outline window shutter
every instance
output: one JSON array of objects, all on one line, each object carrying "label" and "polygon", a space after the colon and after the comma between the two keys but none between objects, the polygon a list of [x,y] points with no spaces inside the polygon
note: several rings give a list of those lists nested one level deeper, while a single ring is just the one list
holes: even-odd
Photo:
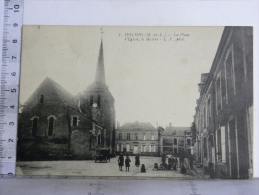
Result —
[{"label": "window shutter", "polygon": [[225,126],[222,126],[221,129],[221,142],[222,156],[222,162],[226,162],[226,151],[225,136]]}]

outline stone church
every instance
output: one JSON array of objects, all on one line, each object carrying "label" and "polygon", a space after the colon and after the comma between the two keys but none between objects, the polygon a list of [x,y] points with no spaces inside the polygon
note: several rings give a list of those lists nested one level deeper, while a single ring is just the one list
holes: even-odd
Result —
[{"label": "stone church", "polygon": [[95,152],[98,148],[109,148],[111,155],[115,155],[115,116],[114,99],[106,84],[103,51],[103,43],[101,41],[95,78],[94,82],[87,87],[85,91],[75,96],[71,95],[67,90],[50,78],[47,77],[39,86],[24,104],[18,118],[18,135],[17,160],[60,160],[93,159]]}]

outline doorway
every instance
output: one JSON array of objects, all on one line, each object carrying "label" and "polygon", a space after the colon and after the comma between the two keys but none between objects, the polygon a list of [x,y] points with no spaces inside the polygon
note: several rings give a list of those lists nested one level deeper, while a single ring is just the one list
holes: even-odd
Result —
[{"label": "doorway", "polygon": [[133,152],[134,154],[138,154],[138,145],[134,145],[134,149]]}]

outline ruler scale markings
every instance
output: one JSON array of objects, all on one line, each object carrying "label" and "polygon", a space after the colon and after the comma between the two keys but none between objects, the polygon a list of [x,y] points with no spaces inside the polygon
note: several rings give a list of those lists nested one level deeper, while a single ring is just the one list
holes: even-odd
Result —
[{"label": "ruler scale markings", "polygon": [[[18,111],[18,104],[19,82],[20,64],[21,42],[21,33],[23,10],[23,0],[4,0],[4,18],[3,31],[1,32],[3,36],[2,41],[2,54],[1,75],[0,116],[0,177],[10,176],[14,176],[15,172],[16,156],[17,125]],[[9,57],[14,55],[14,54],[20,57],[14,58]],[[14,105],[15,107],[11,109],[8,105]]]}]

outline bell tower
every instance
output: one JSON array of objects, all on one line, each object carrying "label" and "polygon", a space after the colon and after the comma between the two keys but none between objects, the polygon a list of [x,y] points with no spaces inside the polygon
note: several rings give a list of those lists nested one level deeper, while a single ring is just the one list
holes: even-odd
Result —
[{"label": "bell tower", "polygon": [[103,49],[103,42],[101,38],[101,41],[98,58],[95,76],[93,83],[89,85],[83,93],[82,97],[82,101],[84,105],[81,106],[82,111],[84,110],[83,106],[90,111],[91,118],[98,122],[98,124],[105,128],[105,130],[101,136],[101,146],[104,147],[110,148],[111,154],[115,154],[115,114],[114,101],[115,101],[106,84]]}]

